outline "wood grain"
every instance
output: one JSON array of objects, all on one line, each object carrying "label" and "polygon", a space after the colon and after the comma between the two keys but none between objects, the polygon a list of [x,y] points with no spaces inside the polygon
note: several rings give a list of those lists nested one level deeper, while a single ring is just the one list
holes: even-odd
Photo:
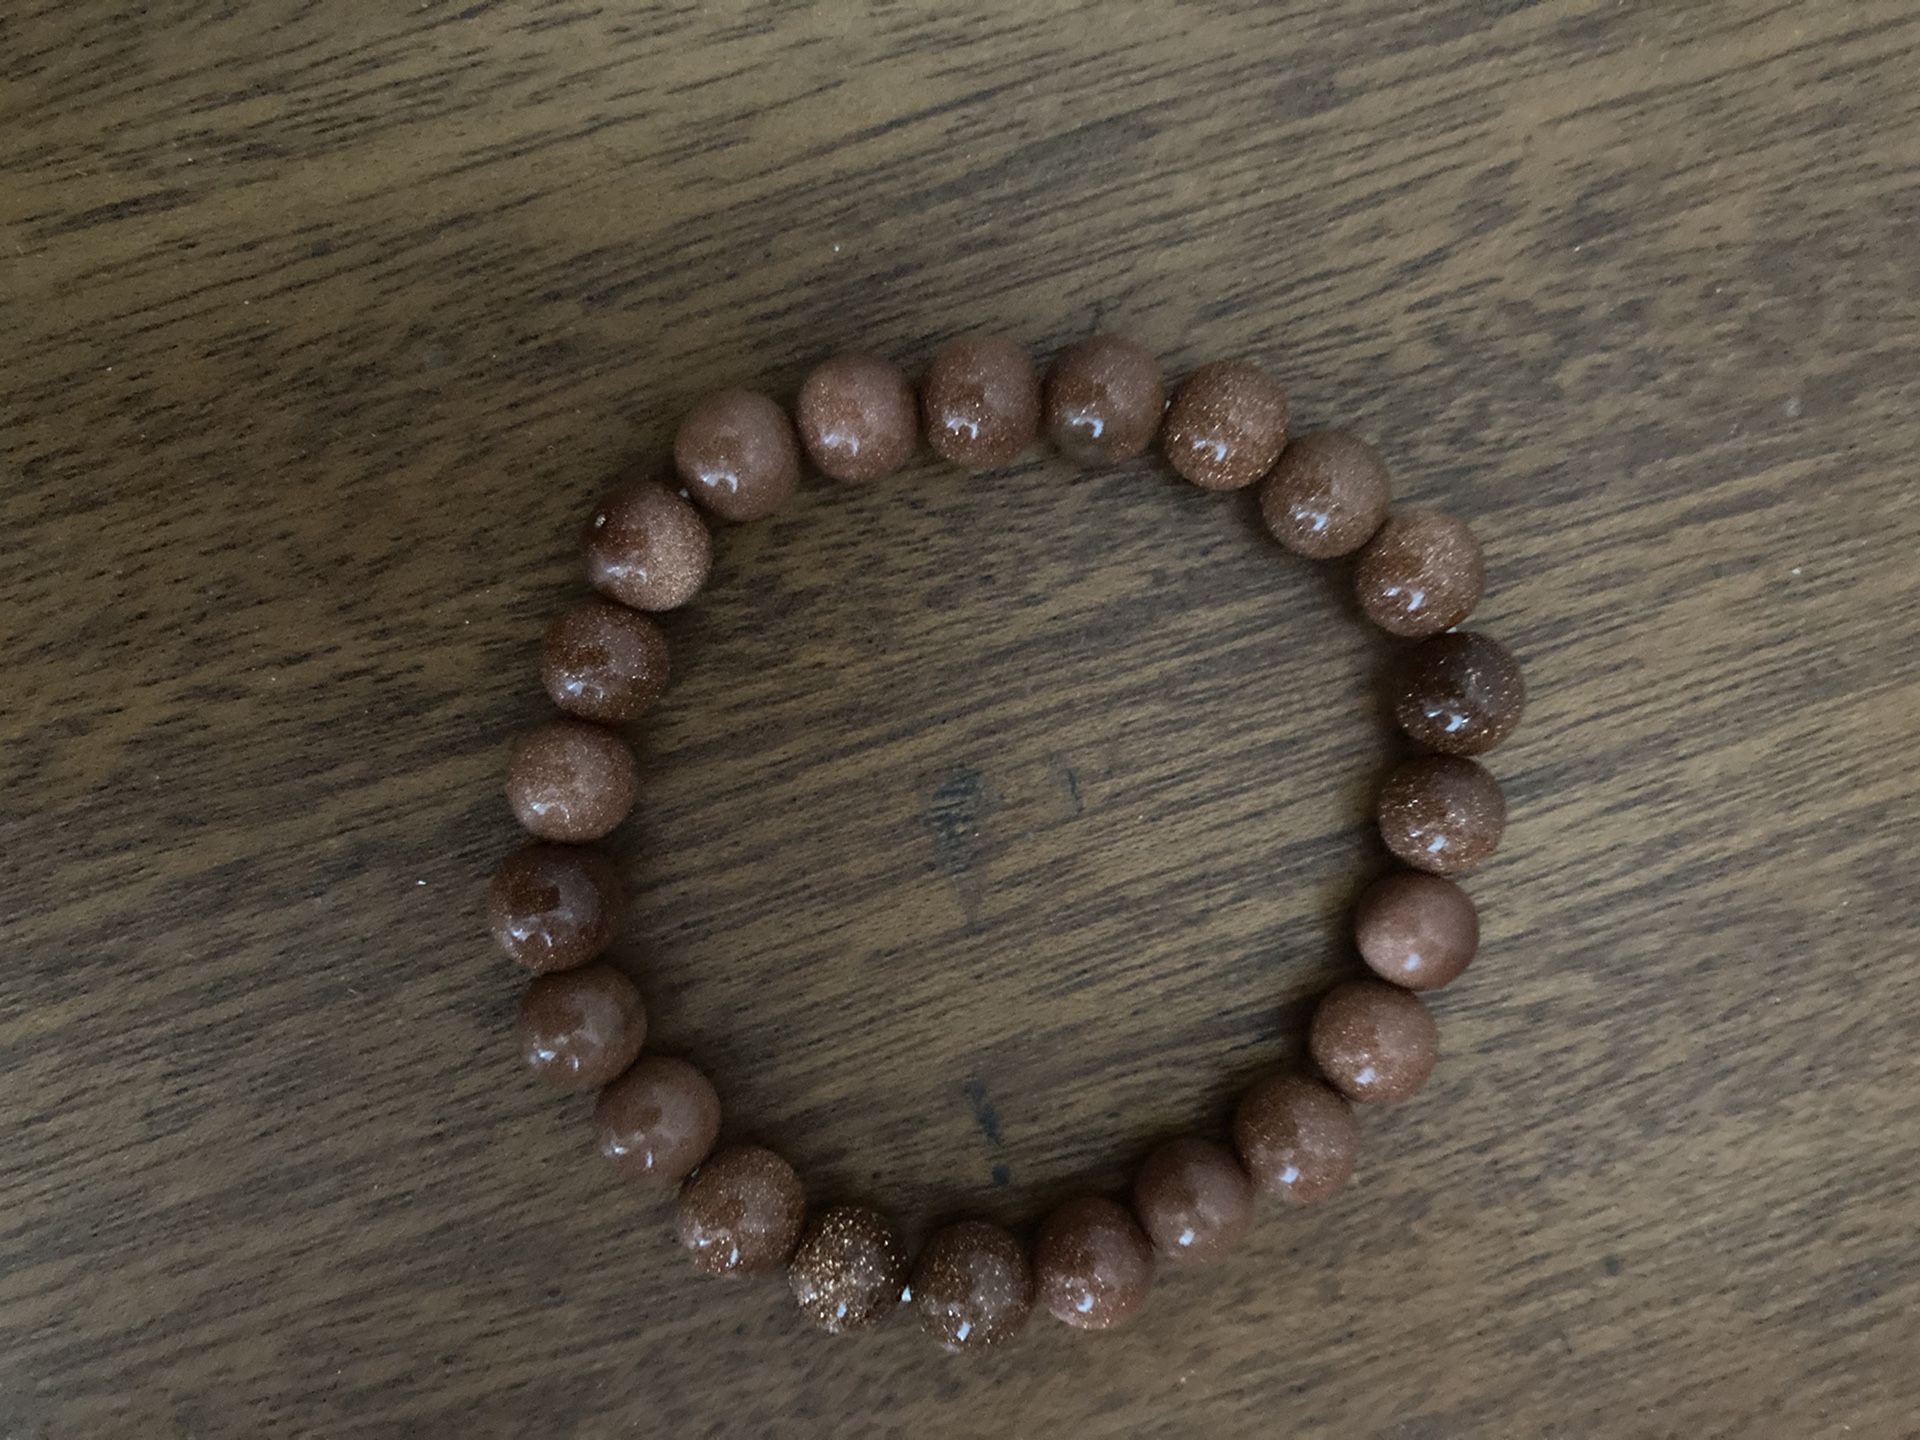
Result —
[{"label": "wood grain", "polygon": [[[0,663],[2,667],[0,1434],[36,1437],[698,1435],[1906,1436],[1918,1433],[1920,886],[1915,877],[1920,507],[1920,9],[1909,3],[1593,0],[875,7],[27,1],[0,12]],[[660,466],[676,415],[717,383],[791,393],[811,358],[856,343],[916,365],[949,333],[999,328],[1046,352],[1102,323],[1141,337],[1174,368],[1249,353],[1288,376],[1302,424],[1350,423],[1382,444],[1404,495],[1471,518],[1494,573],[1479,620],[1523,655],[1535,703],[1495,763],[1515,815],[1502,856],[1472,883],[1488,924],[1483,959],[1437,1003],[1446,1055],[1424,1095],[1366,1120],[1356,1184],[1322,1211],[1265,1215],[1239,1264],[1164,1276],[1141,1323],[1093,1344],[1047,1323],[977,1364],[944,1359],[907,1323],[852,1344],[805,1334],[779,1286],[701,1282],[668,1242],[665,1207],[621,1188],[591,1154],[585,1107],[534,1090],[505,1033],[519,985],[477,923],[479,887],[513,834],[498,787],[505,737],[542,712],[533,663],[542,620],[580,589],[571,531],[601,486]],[[1155,1137],[1218,1124],[1246,1077],[1297,1052],[1307,998],[1349,968],[1344,906],[1383,861],[1364,814],[1392,742],[1375,694],[1381,657],[1330,568],[1307,568],[1262,542],[1243,500],[1198,495],[1148,463],[1081,477],[1050,461],[974,479],[926,462],[872,490],[815,484],[777,521],[728,532],[704,603],[672,623],[676,689],[640,735],[647,797],[620,850],[639,899],[621,955],[649,996],[657,1042],[712,1070],[737,1134],[771,1138],[823,1197],[863,1196],[924,1227],[962,1211],[1021,1221],[1076,1187],[1114,1187]]]}]

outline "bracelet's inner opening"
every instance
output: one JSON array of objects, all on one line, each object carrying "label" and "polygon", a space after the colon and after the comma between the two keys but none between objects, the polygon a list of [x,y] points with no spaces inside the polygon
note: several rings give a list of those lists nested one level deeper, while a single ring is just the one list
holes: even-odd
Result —
[{"label": "bracelet's inner opening", "polygon": [[[1069,1186],[1118,1187],[1147,1144],[1174,1131],[1218,1129],[1231,1095],[1253,1074],[1299,1052],[1307,1003],[1347,966],[1346,904],[1380,866],[1367,806],[1390,742],[1376,696],[1382,644],[1349,601],[1349,567],[1291,558],[1254,523],[1251,496],[1201,494],[1148,461],[1085,473],[1052,456],[1006,472],[972,476],[927,460],[872,488],[814,482],[779,519],[720,531],[715,576],[695,606],[671,619],[676,679],[664,705],[637,729],[645,798],[619,843],[635,901],[615,959],[638,975],[654,1018],[654,1045],[706,1067],[726,1101],[728,1135],[769,1139],[797,1165],[816,1199],[866,1199],[913,1227],[958,1210],[1020,1220]],[[876,532],[889,540],[879,560],[854,540]]]}]

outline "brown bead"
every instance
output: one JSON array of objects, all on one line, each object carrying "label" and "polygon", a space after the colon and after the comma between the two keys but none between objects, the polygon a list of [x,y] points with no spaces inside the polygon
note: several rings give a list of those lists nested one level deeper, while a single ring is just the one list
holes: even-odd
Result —
[{"label": "brown bead", "polygon": [[1402,763],[1387,774],[1377,802],[1378,822],[1383,839],[1393,853],[1412,868],[1442,875],[1468,873],[1483,863],[1498,849],[1506,818],[1505,800],[1497,783],[1483,767],[1471,760],[1450,756],[1420,756]]},{"label": "brown bead", "polygon": [[1125,1208],[1103,1197],[1082,1197],[1066,1201],[1043,1220],[1036,1236],[1033,1259],[1036,1294],[1046,1310],[1063,1323],[1082,1330],[1103,1331],[1125,1324],[1144,1304],[1154,1272],[1153,1250],[1148,1238]]},{"label": "brown bead", "polygon": [[1435,751],[1472,756],[1494,749],[1517,728],[1526,701],[1520,667],[1508,648],[1492,637],[1474,632],[1453,632],[1433,636],[1407,651],[1391,684],[1396,722],[1411,739]]},{"label": "brown bead", "polygon": [[1253,1219],[1253,1191],[1248,1177],[1231,1152],[1219,1144],[1194,1137],[1181,1137],[1162,1144],[1147,1157],[1136,1179],[1133,1195],[1135,1213],[1155,1248],[1169,1259],[1205,1263],[1220,1259],[1244,1237]]},{"label": "brown bead", "polygon": [[1350,1106],[1339,1094],[1315,1079],[1280,1073],[1253,1085],[1238,1104],[1233,1121],[1233,1143],[1248,1173],[1263,1192],[1294,1205],[1322,1202],[1346,1183],[1354,1169],[1357,1144],[1356,1127]]},{"label": "brown bead", "polygon": [[677,1184],[705,1160],[717,1139],[721,1118],[720,1100],[710,1081],[695,1066],[675,1057],[644,1055],[600,1093],[594,1112],[598,1148],[620,1175],[635,1182]]},{"label": "brown bead", "polygon": [[638,767],[626,743],[611,730],[574,719],[552,719],[519,736],[510,752],[506,790],[512,810],[526,830],[544,839],[576,842],[599,839],[616,827],[632,809],[638,793]]},{"label": "brown bead", "polygon": [[519,1008],[516,1026],[523,1057],[543,1081],[557,1088],[573,1091],[593,1090],[608,1083],[634,1062],[641,1050],[647,1029],[645,1012],[639,992],[627,977],[606,964],[591,964],[534,979]]},{"label": "brown bead", "polygon": [[911,1276],[911,1300],[923,1329],[951,1352],[992,1346],[1011,1337],[1026,1323],[1033,1302],[1033,1280],[1027,1257],[1015,1237],[1000,1227],[981,1220],[963,1220],[940,1229],[929,1239],[915,1265]]},{"label": "brown bead", "polygon": [[799,1240],[805,1216],[805,1193],[793,1166],[772,1151],[756,1145],[732,1145],[709,1156],[683,1188],[678,1209],[678,1233],[698,1269],[723,1276],[743,1276],[775,1270],[786,1264]]},{"label": "brown bead", "polygon": [[1435,634],[1465,620],[1483,596],[1485,577],[1482,549],[1466,524],[1453,516],[1433,511],[1410,510],[1393,513],[1361,552],[1355,571],[1356,592],[1361,609],[1376,625],[1394,635],[1417,637]]},{"label": "brown bead", "polygon": [[1254,483],[1272,467],[1281,454],[1287,435],[1288,399],[1280,383],[1258,366],[1241,359],[1210,363],[1197,370],[1176,390],[1162,430],[1162,448],[1175,471],[1199,488],[1212,491],[1239,489]]},{"label": "brown bead", "polygon": [[1041,409],[1040,381],[1027,350],[1009,339],[987,336],[964,336],[946,343],[935,352],[921,386],[921,406],[929,444],[943,458],[972,470],[1011,464],[1036,439]]},{"label": "brown bead", "polygon": [[1347,431],[1323,430],[1292,439],[1260,485],[1259,500],[1264,525],[1285,548],[1307,558],[1330,558],[1350,554],[1373,537],[1387,517],[1391,495],[1388,473],[1375,448]]},{"label": "brown bead", "polygon": [[706,525],[692,504],[658,484],[645,483],[604,496],[583,528],[582,541],[589,582],[594,588],[622,604],[644,611],[669,611],[685,604],[704,585],[712,564],[712,544]]},{"label": "brown bead", "polygon": [[542,677],[546,690],[558,708],[584,719],[610,723],[635,719],[653,707],[666,687],[669,670],[667,641],[658,624],[642,613],[601,600],[587,601],[557,618],[548,628],[543,642]]},{"label": "brown bead", "polygon": [[810,1225],[788,1267],[789,1286],[802,1312],[816,1327],[835,1335],[869,1328],[887,1317],[898,1305],[907,1279],[906,1253],[891,1226],[878,1213],[860,1206],[841,1205],[830,1208]]},{"label": "brown bead", "polygon": [[1067,458],[1084,465],[1123,461],[1145,453],[1156,435],[1167,402],[1161,368],[1152,353],[1134,341],[1102,332],[1072,345],[1057,356],[1046,374],[1043,395],[1044,426],[1055,447]]},{"label": "brown bead", "polygon": [[488,922],[497,941],[510,957],[536,974],[564,970],[601,955],[616,935],[624,910],[624,894],[615,865],[603,854],[573,847],[535,843],[527,845],[506,858],[495,871],[488,889]]},{"label": "brown bead", "polygon": [[1459,886],[1436,875],[1398,871],[1375,882],[1360,898],[1355,915],[1355,938],[1365,963],[1382,979],[1413,991],[1440,989],[1458,977],[1474,958],[1480,933],[1473,901]]},{"label": "brown bead", "polygon": [[840,481],[871,482],[893,475],[912,457],[919,436],[917,399],[897,367],[875,356],[847,352],[827,359],[808,374],[799,391],[796,410],[799,434],[809,456],[822,472]]},{"label": "brown bead", "polygon": [[1332,989],[1317,1006],[1309,1030],[1309,1048],[1316,1064],[1331,1085],[1353,1101],[1365,1103],[1401,1102],[1416,1093],[1430,1076],[1438,1056],[1438,1031],[1426,1006],[1418,996],[1375,979],[1348,981]]},{"label": "brown bead", "polygon": [[685,417],[676,434],[673,448],[676,470],[692,499],[712,514],[733,522],[762,519],[778,511],[796,491],[800,478],[800,451],[794,428],[783,409],[767,395],[742,389],[721,389],[702,398]]}]

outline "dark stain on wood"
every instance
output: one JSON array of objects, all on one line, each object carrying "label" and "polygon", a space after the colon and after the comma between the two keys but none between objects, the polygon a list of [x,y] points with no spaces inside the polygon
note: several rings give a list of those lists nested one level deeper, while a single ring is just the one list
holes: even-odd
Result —
[{"label": "dark stain on wood", "polygon": [[984,849],[982,828],[989,802],[983,774],[971,765],[954,768],[934,789],[926,810],[926,822],[933,839],[936,865],[950,878],[964,877],[977,863]]},{"label": "dark stain on wood", "polygon": [[963,1087],[973,1111],[974,1119],[982,1134],[991,1145],[998,1146],[1002,1143],[1001,1126],[999,1116],[988,1095],[984,1082],[977,1079],[969,1079]]}]

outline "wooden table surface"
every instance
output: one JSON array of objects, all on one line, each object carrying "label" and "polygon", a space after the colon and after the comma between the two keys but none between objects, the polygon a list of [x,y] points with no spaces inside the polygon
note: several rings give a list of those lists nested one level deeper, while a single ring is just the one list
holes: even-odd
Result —
[{"label": "wooden table surface", "polygon": [[[1920,1432],[1920,880],[1920,581],[1920,8],[1906,0],[1594,0],[869,7],[32,0],[0,14],[0,662],[2,666],[0,1434],[19,1437],[431,1436],[1910,1436]],[[619,1184],[593,1153],[587,1102],[536,1087],[508,1033],[521,982],[478,919],[484,877],[516,837],[499,789],[505,740],[544,711],[533,668],[543,620],[582,592],[574,528],[611,480],[659,470],[677,415],[721,383],[791,395],[811,359],[856,344],[914,365],[958,330],[1005,330],[1046,354],[1099,324],[1142,338],[1177,372],[1220,355],[1255,355],[1289,378],[1299,425],[1350,424],[1381,444],[1403,495],[1470,518],[1493,573],[1477,622],[1516,646],[1534,694],[1524,730],[1492,758],[1514,816],[1500,857],[1470,882],[1487,927],[1481,959],[1436,1005],[1445,1055],[1416,1101],[1366,1114],[1355,1182],[1320,1210],[1267,1210],[1233,1263],[1164,1274],[1136,1326],[1092,1341],[1042,1319],[998,1353],[948,1359],[905,1318],[856,1341],[806,1331],[781,1285],[698,1279],[670,1239],[670,1205]],[[914,1234],[961,1212],[1022,1224],[1075,1189],[1116,1190],[1155,1138],[1219,1126],[1248,1077],[1297,1055],[1310,997],[1352,967],[1346,907],[1385,860],[1365,817],[1394,742],[1376,700],[1382,647],[1346,600],[1346,570],[1290,560],[1256,530],[1247,497],[1202,496],[1148,461],[1083,476],[1041,458],[977,478],[925,460],[878,488],[813,481],[779,519],[725,532],[709,594],[670,623],[677,683],[639,733],[645,800],[617,846],[637,899],[617,957],[644,985],[657,1044],[711,1070],[737,1136],[764,1136],[799,1164],[815,1198],[868,1198]]]}]

